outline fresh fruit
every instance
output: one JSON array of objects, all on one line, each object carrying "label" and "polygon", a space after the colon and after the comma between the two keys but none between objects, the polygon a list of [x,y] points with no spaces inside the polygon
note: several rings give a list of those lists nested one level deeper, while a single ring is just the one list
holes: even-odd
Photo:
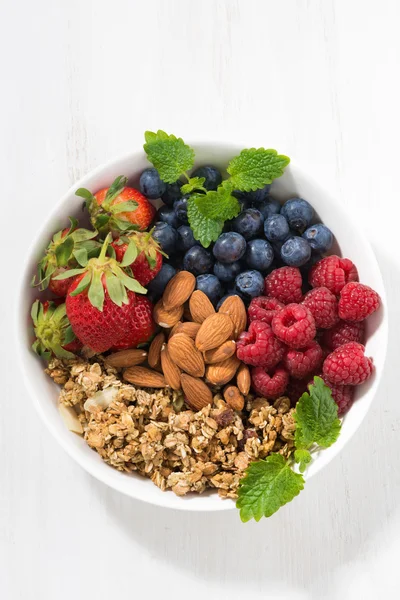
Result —
[{"label": "fresh fruit", "polygon": [[265,279],[265,295],[271,297],[275,298],[284,304],[300,302],[302,298],[302,279],[300,271],[298,268],[290,267],[284,267],[273,270]]},{"label": "fresh fruit", "polygon": [[329,329],[333,327],[338,320],[338,304],[335,295],[325,287],[320,287],[309,291],[304,297],[302,304],[306,306],[310,311],[314,318],[316,327],[319,329]]},{"label": "fresh fruit", "polygon": [[266,184],[266,185],[254,191],[243,192],[243,196],[250,202],[256,204],[264,203],[267,200],[269,192],[270,192],[271,184]]},{"label": "fresh fruit", "polygon": [[226,283],[232,282],[236,277],[241,272],[242,268],[240,261],[235,262],[228,264],[222,263],[217,261],[214,265],[213,270],[214,274],[221,282]]},{"label": "fresh fruit", "polygon": [[248,317],[250,322],[255,321],[259,321],[264,322],[270,325],[274,316],[283,308],[284,308],[284,304],[278,301],[277,299],[264,296],[260,296],[252,299],[248,308]]},{"label": "fresh fruit", "polygon": [[181,379],[182,388],[185,395],[185,400],[186,402],[192,410],[199,411],[207,405],[212,403],[212,393],[209,387],[201,379],[193,377],[182,372]]},{"label": "fresh fruit", "polygon": [[276,399],[283,395],[288,384],[289,376],[286,370],[280,367],[277,367],[272,374],[268,374],[265,368],[261,367],[254,367],[251,371],[251,375],[252,385],[255,391],[263,397],[270,399]]},{"label": "fresh fruit", "polygon": [[287,387],[285,391],[285,394],[291,401],[292,406],[295,406],[298,400],[301,398],[302,394],[306,392],[308,388],[307,389],[308,381],[306,380],[298,380],[290,377]]},{"label": "fresh fruit", "polygon": [[314,338],[316,334],[316,330],[315,321],[309,309],[303,305],[291,303],[287,305],[273,317],[271,325],[273,333],[283,342],[292,348],[302,348],[308,345]]},{"label": "fresh fruit", "polygon": [[188,213],[187,215],[188,207],[188,195],[186,195],[181,198],[175,201],[173,207],[177,218],[179,222],[184,224],[188,224]]},{"label": "fresh fruit", "polygon": [[314,213],[312,206],[305,200],[301,198],[294,198],[286,201],[283,205],[280,213],[286,218],[290,228],[302,234],[306,228],[308,228],[311,223]]},{"label": "fresh fruit", "polygon": [[240,361],[234,355],[229,358],[219,363],[206,366],[206,380],[213,385],[218,386],[222,386],[228,383],[235,375],[240,365]]},{"label": "fresh fruit", "polygon": [[271,242],[285,241],[288,236],[290,231],[288,223],[285,217],[281,214],[275,214],[265,219],[264,225],[264,229],[265,237]]},{"label": "fresh fruit", "polygon": [[213,349],[207,350],[204,354],[204,359],[206,364],[213,364],[221,362],[225,360],[235,354],[236,350],[236,343],[232,340],[228,340],[219,346]]},{"label": "fresh fruit", "polygon": [[183,265],[185,270],[189,271],[195,275],[199,275],[207,273],[211,271],[214,263],[213,258],[211,253],[203,247],[195,245],[191,248],[185,253],[183,261]]},{"label": "fresh fruit", "polygon": [[234,339],[237,339],[241,333],[245,330],[247,322],[247,318],[245,306],[242,299],[236,295],[231,295],[226,297],[219,307],[218,312],[227,314],[231,319],[234,325],[233,336]]},{"label": "fresh fruit", "polygon": [[348,321],[358,322],[364,320],[379,308],[380,304],[380,296],[370,287],[357,282],[349,282],[341,289],[338,305],[338,312],[341,319]]},{"label": "fresh fruit", "polygon": [[219,280],[215,275],[211,274],[203,274],[196,277],[196,289],[204,292],[211,301],[213,305],[216,305],[223,293],[223,289]]},{"label": "fresh fruit", "polygon": [[195,345],[195,343],[188,335],[179,332],[171,337],[168,342],[168,349],[170,357],[177,366],[185,372],[194,377],[203,377],[205,372],[204,360],[200,351]]},{"label": "fresh fruit", "polygon": [[243,363],[239,367],[236,376],[237,386],[240,391],[243,395],[247,396],[250,390],[251,383],[251,379],[250,370],[248,366]]},{"label": "fresh fruit", "polygon": [[177,228],[180,224],[175,211],[173,207],[169,207],[164,205],[158,209],[156,217],[157,222],[164,222],[168,224],[173,228]]},{"label": "fresh fruit", "polygon": [[153,339],[149,347],[148,358],[148,363],[150,367],[154,369],[160,365],[161,355],[161,349],[165,341],[165,335],[163,332],[159,332]]},{"label": "fresh fruit", "polygon": [[137,294],[135,303],[128,317],[124,334],[111,348],[111,350],[122,350],[130,348],[135,348],[140,344],[147,342],[150,337],[154,334],[155,326],[152,315],[153,311],[153,306],[149,299],[142,295]]},{"label": "fresh fruit", "polygon": [[156,323],[162,327],[166,328],[170,328],[175,326],[179,322],[183,315],[184,307],[180,306],[169,311],[165,309],[161,298],[154,307],[153,314],[154,319]]},{"label": "fresh fruit", "polygon": [[268,241],[261,239],[253,239],[248,242],[245,255],[245,259],[248,267],[265,273],[270,267],[274,258],[274,252],[272,246]]},{"label": "fresh fruit", "polygon": [[160,178],[158,171],[154,168],[146,168],[142,173],[139,180],[139,186],[141,193],[145,196],[150,199],[156,199],[161,197],[166,191],[166,185]]},{"label": "fresh fruit", "polygon": [[248,331],[241,333],[237,341],[237,357],[246,364],[254,366],[259,366],[270,369],[276,366],[282,359],[284,355],[286,346],[280,340],[276,338],[270,326],[264,322],[253,321],[250,325]]},{"label": "fresh fruit", "polygon": [[115,352],[109,355],[105,359],[105,363],[111,367],[120,368],[125,368],[138,365],[144,362],[147,358],[147,352],[141,349],[128,349]]},{"label": "fresh fruit", "polygon": [[315,341],[311,341],[306,347],[297,349],[290,348],[285,355],[283,363],[290,376],[296,379],[303,379],[309,376],[319,368],[323,359],[323,353],[319,344]]},{"label": "fresh fruit", "polygon": [[354,401],[354,394],[355,390],[354,386],[346,385],[341,386],[332,384],[329,381],[325,383],[330,387],[332,392],[332,396],[338,406],[338,416],[340,417],[344,415],[351,407]]},{"label": "fresh fruit", "polygon": [[228,232],[220,235],[214,245],[213,249],[213,253],[217,261],[224,263],[232,263],[241,259],[246,251],[246,241],[243,236],[236,232]]},{"label": "fresh fruit", "polygon": [[152,234],[153,238],[157,241],[163,251],[169,256],[175,253],[177,248],[178,236],[176,229],[175,229],[168,224],[164,222],[157,222],[153,230]]},{"label": "fresh fruit", "polygon": [[175,201],[181,198],[182,196],[181,188],[183,184],[179,180],[174,183],[170,184],[166,184],[166,191],[162,194],[161,198],[164,203],[169,206],[172,207]]},{"label": "fresh fruit", "polygon": [[257,209],[253,208],[249,208],[241,212],[236,218],[232,220],[231,225],[231,230],[240,234],[244,237],[245,240],[249,240],[254,238],[258,236],[262,231],[263,225],[264,220],[261,213]]},{"label": "fresh fruit", "polygon": [[362,343],[364,340],[365,326],[365,322],[359,322],[349,323],[340,320],[335,326],[329,330],[324,332],[322,340],[325,345],[331,350],[333,350],[349,342],[357,342]]},{"label": "fresh fruit", "polygon": [[177,228],[178,237],[178,241],[177,246],[179,251],[185,252],[194,246],[199,245],[199,243],[194,237],[192,229],[187,225],[182,225]]},{"label": "fresh fruit", "polygon": [[228,314],[219,312],[211,315],[204,320],[196,336],[195,345],[200,351],[204,352],[218,347],[226,341],[232,338],[234,327],[234,323]]},{"label": "fresh fruit", "polygon": [[333,294],[338,295],[347,282],[358,281],[358,274],[357,269],[353,263],[348,259],[333,255],[323,259],[312,268],[309,275],[309,282],[312,287],[327,287]]},{"label": "fresh fruit", "polygon": [[280,250],[280,255],[283,262],[288,266],[299,267],[305,265],[311,257],[311,248],[307,241],[301,237],[293,236],[284,242]]},{"label": "fresh fruit", "polygon": [[247,270],[249,271],[244,271],[237,276],[235,280],[235,287],[246,299],[250,300],[255,297],[260,295],[262,293],[264,286],[264,279],[262,275],[259,271],[253,270]]},{"label": "fresh fruit", "polygon": [[162,294],[167,284],[172,278],[176,273],[176,269],[169,264],[163,263],[161,268],[155,278],[150,281],[148,285],[148,290],[158,295]]},{"label": "fresh fruit", "polygon": [[126,370],[123,373],[123,378],[130,383],[139,387],[152,388],[164,388],[167,384],[163,375],[157,372],[152,370],[145,367],[137,366],[126,368]]},{"label": "fresh fruit", "polygon": [[192,178],[196,177],[205,179],[203,186],[206,190],[216,190],[222,181],[222,177],[220,171],[216,167],[209,165],[205,165],[207,166],[200,167],[193,171],[191,176]]},{"label": "fresh fruit", "polygon": [[180,271],[170,280],[165,289],[162,300],[164,308],[168,311],[181,308],[185,302],[189,299],[194,290],[196,283],[195,277],[189,271]]},{"label": "fresh fruit", "polygon": [[189,302],[189,306],[192,319],[196,322],[200,324],[208,317],[213,314],[215,314],[215,311],[213,305],[208,297],[204,292],[200,290],[195,290],[191,296]]},{"label": "fresh fruit", "polygon": [[364,355],[365,349],[363,345],[355,342],[351,342],[341,346],[332,352],[325,360],[323,364],[323,377],[333,384],[340,385],[357,385],[364,382],[371,376],[373,369],[373,365],[372,360]]},{"label": "fresh fruit", "polygon": [[47,301],[42,303],[37,299],[33,304],[31,310],[31,315],[33,323],[35,336],[35,340],[32,347],[35,352],[46,360],[50,360],[51,356],[53,355],[59,358],[74,358],[75,354],[82,348],[82,343],[75,337],[66,313],[66,307],[64,303],[57,306],[52,302]]},{"label": "fresh fruit", "polygon": [[265,220],[269,217],[280,212],[281,208],[281,205],[278,200],[269,197],[264,201],[260,202],[252,202],[252,206],[260,211]]},{"label": "fresh fruit", "polygon": [[224,388],[223,395],[225,400],[229,407],[235,410],[239,411],[243,410],[244,406],[244,398],[240,391],[235,385],[229,385]]},{"label": "fresh fruit", "polygon": [[333,241],[333,235],[329,228],[325,225],[321,223],[318,223],[308,228],[303,234],[304,240],[305,238],[313,250],[324,253],[328,251],[332,247]]},{"label": "fresh fruit", "polygon": [[134,278],[143,286],[147,285],[160,271],[162,264],[162,252],[159,245],[152,235],[152,232],[132,232],[127,235],[116,239],[111,244],[115,251],[117,261],[122,262],[123,260],[125,265],[130,267]]}]

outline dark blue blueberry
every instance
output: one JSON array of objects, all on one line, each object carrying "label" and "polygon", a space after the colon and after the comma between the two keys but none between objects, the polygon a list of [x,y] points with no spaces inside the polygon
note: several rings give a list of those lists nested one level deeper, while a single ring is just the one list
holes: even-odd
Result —
[{"label": "dark blue blueberry", "polygon": [[185,252],[194,246],[200,244],[194,237],[192,229],[187,225],[182,225],[177,229],[178,235],[178,250]]},{"label": "dark blue blueberry", "polygon": [[281,257],[284,263],[289,266],[298,267],[305,265],[309,260],[311,256],[311,248],[309,244],[306,240],[301,237],[297,236],[293,236],[288,239],[281,247]]},{"label": "dark blue blueberry", "polygon": [[197,276],[202,274],[209,273],[212,269],[214,261],[211,253],[201,246],[196,245],[189,249],[184,256],[183,263],[184,269],[192,273]]},{"label": "dark blue blueberry", "polygon": [[201,177],[206,179],[203,185],[207,190],[216,190],[219,185],[221,184],[222,180],[222,176],[219,170],[213,166],[207,165],[202,167],[198,168],[192,173],[191,177]]},{"label": "dark blue blueberry", "polygon": [[176,269],[169,264],[163,263],[161,269],[154,279],[150,281],[147,286],[148,290],[157,295],[161,295],[164,291],[167,284],[172,278],[176,273]]},{"label": "dark blue blueberry", "polygon": [[169,206],[173,206],[174,202],[182,197],[181,188],[183,184],[179,181],[171,184],[166,184],[166,191],[162,194],[161,198],[165,204]]},{"label": "dark blue blueberry", "polygon": [[158,209],[157,214],[157,221],[168,223],[171,227],[176,228],[178,227],[179,223],[175,210],[171,207],[164,205]]},{"label": "dark blue blueberry", "polygon": [[235,189],[232,193],[233,196],[236,197],[239,203],[240,207],[240,212],[252,207],[250,201],[245,198],[244,192],[241,192]]},{"label": "dark blue blueberry", "polygon": [[267,184],[262,188],[254,191],[246,192],[243,193],[244,197],[249,201],[253,203],[260,203],[265,201],[270,191],[271,185],[272,184]]},{"label": "dark blue blueberry", "polygon": [[261,233],[263,225],[263,218],[260,212],[254,208],[250,208],[240,213],[236,218],[231,221],[231,230],[241,234],[246,240],[252,239]]},{"label": "dark blue blueberry", "polygon": [[268,240],[272,242],[276,242],[283,241],[289,234],[289,225],[286,219],[283,215],[279,214],[275,214],[267,218],[264,223],[264,230],[265,236]]},{"label": "dark blue blueberry", "polygon": [[281,210],[281,214],[285,216],[289,224],[290,228],[298,232],[303,233],[304,231],[311,223],[314,213],[312,206],[305,200],[301,198],[292,198],[285,202]]},{"label": "dark blue blueberry", "polygon": [[254,204],[254,208],[260,211],[264,218],[265,219],[275,214],[279,214],[281,209],[281,205],[279,201],[270,197],[268,197],[266,201],[262,203],[258,203]]},{"label": "dark blue blueberry", "polygon": [[233,263],[240,259],[244,255],[246,248],[246,241],[243,236],[235,232],[228,232],[220,235],[214,245],[213,252],[215,257],[219,262],[228,263]]},{"label": "dark blue blueberry", "polygon": [[174,202],[174,209],[176,213],[177,217],[181,223],[186,224],[188,224],[187,208],[187,201],[189,196],[185,195],[180,199]]},{"label": "dark blue blueberry", "polygon": [[221,281],[225,283],[233,281],[240,272],[241,272],[242,268],[241,263],[238,261],[229,264],[225,264],[220,262],[215,263],[213,271],[215,276]]},{"label": "dark blue blueberry", "polygon": [[184,270],[183,263],[183,255],[179,253],[180,254],[175,254],[171,256],[168,260],[168,263],[172,265],[177,271]]},{"label": "dark blue blueberry", "polygon": [[223,293],[223,289],[220,282],[216,276],[211,274],[201,274],[196,279],[196,289],[201,291],[206,294],[214,306],[218,302],[221,297]]},{"label": "dark blue blueberry", "polygon": [[170,255],[176,252],[177,246],[178,235],[176,230],[168,224],[164,222],[156,222],[152,236],[160,245],[162,250],[168,255]]},{"label": "dark blue blueberry", "polygon": [[327,252],[331,247],[333,243],[333,235],[329,228],[321,223],[313,225],[306,230],[303,235],[303,238],[307,240],[310,245],[312,249],[321,252]]},{"label": "dark blue blueberry", "polygon": [[241,295],[238,291],[232,290],[228,290],[228,293],[221,298],[218,303],[216,307],[217,312],[218,311],[226,299],[231,296],[238,296],[243,300],[245,300],[242,294]]},{"label": "dark blue blueberry", "polygon": [[249,270],[241,273],[235,280],[235,289],[242,294],[246,299],[250,299],[258,296],[262,294],[264,289],[264,277],[259,271],[255,270]]},{"label": "dark blue blueberry", "polygon": [[270,267],[274,258],[274,252],[272,246],[268,241],[261,239],[255,239],[248,242],[245,257],[246,262],[249,268],[264,272]]},{"label": "dark blue blueberry", "polygon": [[139,184],[140,189],[141,193],[145,195],[148,199],[156,199],[161,197],[166,190],[166,184],[160,178],[158,172],[155,168],[146,168],[142,173],[140,177]]}]

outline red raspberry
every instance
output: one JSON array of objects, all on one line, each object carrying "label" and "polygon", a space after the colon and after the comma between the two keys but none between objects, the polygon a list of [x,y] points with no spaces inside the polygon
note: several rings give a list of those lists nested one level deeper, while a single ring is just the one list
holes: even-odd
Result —
[{"label": "red raspberry", "polygon": [[268,369],[277,365],[282,359],[286,349],[284,344],[275,337],[270,326],[264,322],[254,321],[250,325],[248,331],[241,333],[237,341],[237,357],[242,361],[247,364],[264,367]]},{"label": "red raspberry", "polygon": [[251,300],[248,310],[248,317],[250,322],[255,321],[261,321],[266,323],[271,324],[272,319],[278,311],[284,307],[284,304],[278,301],[277,299],[264,296],[259,296]]},{"label": "red raspberry", "polygon": [[256,393],[268,399],[275,399],[283,395],[288,384],[289,376],[287,372],[281,367],[276,368],[274,374],[269,375],[263,367],[254,367],[251,372],[252,385]]},{"label": "red raspberry", "polygon": [[358,274],[357,269],[353,263],[348,259],[333,255],[323,259],[313,266],[309,275],[309,283],[313,288],[320,287],[327,287],[333,294],[338,295],[347,282],[358,281]]},{"label": "red raspberry", "polygon": [[373,364],[372,359],[365,357],[364,352],[365,349],[363,345],[355,342],[350,342],[334,350],[325,360],[323,364],[323,376],[330,382],[337,385],[356,385],[360,384],[366,380],[371,376],[373,369]]},{"label": "red raspberry", "polygon": [[321,347],[316,341],[312,341],[305,348],[297,349],[289,349],[284,359],[284,365],[290,376],[296,379],[303,379],[311,374],[321,365],[323,358],[323,352]]},{"label": "red raspberry", "polygon": [[339,315],[341,319],[349,321],[362,321],[365,319],[380,307],[380,296],[370,287],[356,282],[352,282],[345,285],[341,291],[338,306]]},{"label": "red raspberry", "polygon": [[298,268],[290,267],[283,267],[273,270],[265,279],[265,295],[275,298],[284,304],[299,302],[302,298],[302,278],[300,270]]},{"label": "red raspberry", "polygon": [[[352,405],[354,401],[354,395],[355,387],[351,385],[337,385],[333,384],[324,378],[322,374],[317,375],[322,378],[327,386],[331,389],[332,396],[338,406],[338,416],[341,417],[349,410]],[[308,386],[314,383],[313,378],[308,382]]]},{"label": "red raspberry", "polygon": [[298,380],[290,377],[285,393],[285,395],[289,397],[291,401],[292,406],[295,406],[300,397],[307,391],[307,387],[308,383],[307,380]]},{"label": "red raspberry", "polygon": [[305,296],[302,302],[303,305],[307,306],[314,318],[315,322],[317,328],[330,329],[338,320],[338,305],[335,295],[325,287],[319,287],[321,288],[316,288],[308,292]]},{"label": "red raspberry", "polygon": [[322,342],[330,349],[333,350],[349,342],[357,342],[362,343],[364,339],[365,326],[365,322],[353,323],[348,323],[340,320],[333,328],[328,331],[323,332]]},{"label": "red raspberry", "polygon": [[314,319],[309,309],[301,304],[289,304],[283,309],[273,318],[271,326],[275,335],[289,346],[295,348],[302,348],[308,345],[314,338],[316,334],[316,328]]}]

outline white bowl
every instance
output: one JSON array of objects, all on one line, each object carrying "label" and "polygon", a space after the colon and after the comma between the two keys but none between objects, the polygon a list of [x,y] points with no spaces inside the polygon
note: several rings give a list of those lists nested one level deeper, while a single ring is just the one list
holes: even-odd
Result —
[{"label": "white bowl", "polygon": [[[216,493],[178,497],[171,492],[163,492],[150,481],[139,476],[121,473],[106,464],[95,451],[91,450],[82,438],[72,433],[65,427],[57,408],[58,388],[45,373],[42,361],[31,351],[32,333],[29,314],[31,305],[37,294],[29,285],[36,264],[53,233],[66,226],[69,214],[82,219],[82,200],[75,196],[75,190],[82,186],[94,191],[109,185],[117,175],[126,175],[133,184],[137,184],[139,174],[148,164],[143,151],[138,151],[112,161],[106,165],[98,167],[75,184],[70,189],[44,220],[45,224],[37,235],[27,255],[20,287],[16,319],[20,366],[28,389],[40,416],[57,441],[77,463],[102,482],[127,495],[150,503],[170,508],[194,511],[228,510],[235,507],[233,500],[221,500]],[[349,258],[357,265],[361,281],[375,289],[382,297],[383,307],[368,320],[368,325],[366,349],[368,355],[373,357],[376,370],[371,380],[357,389],[357,400],[345,418],[339,439],[331,448],[322,451],[316,456],[306,474],[307,480],[324,467],[341,451],[360,425],[369,409],[378,387],[383,370],[387,344],[387,315],[385,293],[381,275],[376,259],[368,242],[341,202],[335,201],[304,172],[292,163],[283,176],[273,183],[273,195],[283,200],[296,195],[303,197],[311,203],[321,219],[334,232],[340,253]],[[214,164],[223,169],[227,164],[243,147],[225,144],[210,143],[206,144],[192,144],[196,152],[197,164]]]}]

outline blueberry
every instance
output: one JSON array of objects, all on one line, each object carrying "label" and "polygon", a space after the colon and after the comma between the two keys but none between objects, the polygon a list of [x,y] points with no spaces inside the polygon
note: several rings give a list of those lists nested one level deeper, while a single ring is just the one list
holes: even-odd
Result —
[{"label": "blueberry", "polygon": [[229,264],[225,264],[220,262],[215,263],[213,271],[215,276],[221,281],[225,283],[233,281],[240,272],[241,272],[242,268],[241,263],[238,261]]},{"label": "blueberry", "polygon": [[286,201],[281,210],[281,214],[285,216],[291,228],[298,232],[303,233],[306,228],[311,224],[314,212],[312,206],[305,200],[301,198],[294,198]]},{"label": "blueberry", "polygon": [[252,206],[258,210],[259,210],[264,218],[265,219],[275,214],[279,214],[281,209],[281,205],[278,200],[268,197],[266,201],[262,203],[257,203]]},{"label": "blueberry", "polygon": [[260,272],[256,270],[249,270],[243,272],[235,278],[235,289],[239,292],[244,295],[246,299],[250,299],[255,297],[261,295],[264,289],[264,278]]},{"label": "blueberry", "polygon": [[171,207],[164,205],[158,209],[157,214],[157,221],[168,223],[171,227],[176,228],[178,227],[179,223],[175,210]]},{"label": "blueberry", "polygon": [[185,270],[189,271],[195,275],[199,275],[203,274],[208,273],[212,270],[213,264],[213,258],[211,253],[201,246],[196,245],[189,249],[184,256],[183,263]]},{"label": "blueberry", "polygon": [[273,242],[277,242],[282,241],[288,236],[289,232],[289,225],[285,217],[281,214],[277,214],[269,217],[265,220],[264,225],[264,230],[265,236],[269,241]]},{"label": "blueberry", "polygon": [[253,203],[260,203],[266,200],[267,197],[270,191],[271,185],[272,184],[267,184],[262,188],[254,191],[246,192],[244,194],[245,198],[249,201]]},{"label": "blueberry", "polygon": [[168,263],[173,266],[176,271],[179,271],[184,270],[183,261],[183,255],[181,254],[174,254],[168,259]]},{"label": "blueberry", "polygon": [[185,195],[180,199],[174,202],[174,209],[176,213],[177,217],[181,223],[186,224],[188,224],[187,208],[187,201],[189,196]]},{"label": "blueberry", "polygon": [[268,241],[261,239],[255,239],[248,242],[245,257],[246,262],[249,268],[264,272],[270,267],[274,258],[274,252],[272,246]]},{"label": "blueberry", "polygon": [[171,184],[166,184],[166,188],[165,192],[161,196],[162,201],[169,206],[173,206],[174,202],[182,197],[181,188],[183,184],[179,181]]},{"label": "blueberry", "polygon": [[178,237],[177,231],[170,225],[164,222],[157,222],[155,225],[154,230],[152,234],[153,238],[160,244],[162,250],[168,255],[173,254],[176,250],[177,243]]},{"label": "blueberry", "polygon": [[222,176],[219,170],[213,166],[207,165],[196,169],[192,174],[191,177],[201,177],[206,179],[203,185],[207,190],[216,190],[219,185],[221,184],[222,180]]},{"label": "blueberry", "polygon": [[163,263],[161,269],[154,279],[149,282],[148,286],[148,290],[157,295],[161,295],[164,291],[167,284],[172,278],[176,273],[176,269],[169,264]]},{"label": "blueberry", "polygon": [[311,248],[309,244],[306,240],[301,237],[297,236],[293,236],[288,239],[281,247],[281,257],[283,261],[286,265],[295,267],[299,267],[306,264],[309,260],[311,256]]},{"label": "blueberry", "polygon": [[194,237],[192,229],[187,225],[182,225],[177,229],[178,235],[178,250],[185,252],[194,246],[200,244]]},{"label": "blueberry", "polygon": [[263,225],[263,218],[260,212],[254,208],[250,208],[240,213],[235,219],[231,221],[231,229],[239,233],[247,240],[251,239],[255,237],[261,233]]},{"label": "blueberry", "polygon": [[235,232],[228,232],[220,235],[214,245],[213,252],[215,257],[219,262],[228,263],[233,263],[240,259],[244,255],[246,248],[246,241],[243,236]]},{"label": "blueberry", "polygon": [[213,304],[214,306],[221,297],[223,293],[223,289],[219,280],[215,275],[209,274],[201,274],[196,279],[196,289],[201,291],[205,293]]},{"label": "blueberry", "polygon": [[166,190],[166,185],[160,178],[158,172],[155,168],[146,168],[142,173],[140,177],[139,184],[140,189],[141,193],[145,195],[148,199],[156,199],[161,197]]},{"label": "blueberry", "polygon": [[331,247],[333,243],[333,235],[329,228],[321,223],[313,225],[306,230],[303,235],[303,238],[307,240],[310,245],[312,249],[320,252],[324,252],[328,251]]}]

